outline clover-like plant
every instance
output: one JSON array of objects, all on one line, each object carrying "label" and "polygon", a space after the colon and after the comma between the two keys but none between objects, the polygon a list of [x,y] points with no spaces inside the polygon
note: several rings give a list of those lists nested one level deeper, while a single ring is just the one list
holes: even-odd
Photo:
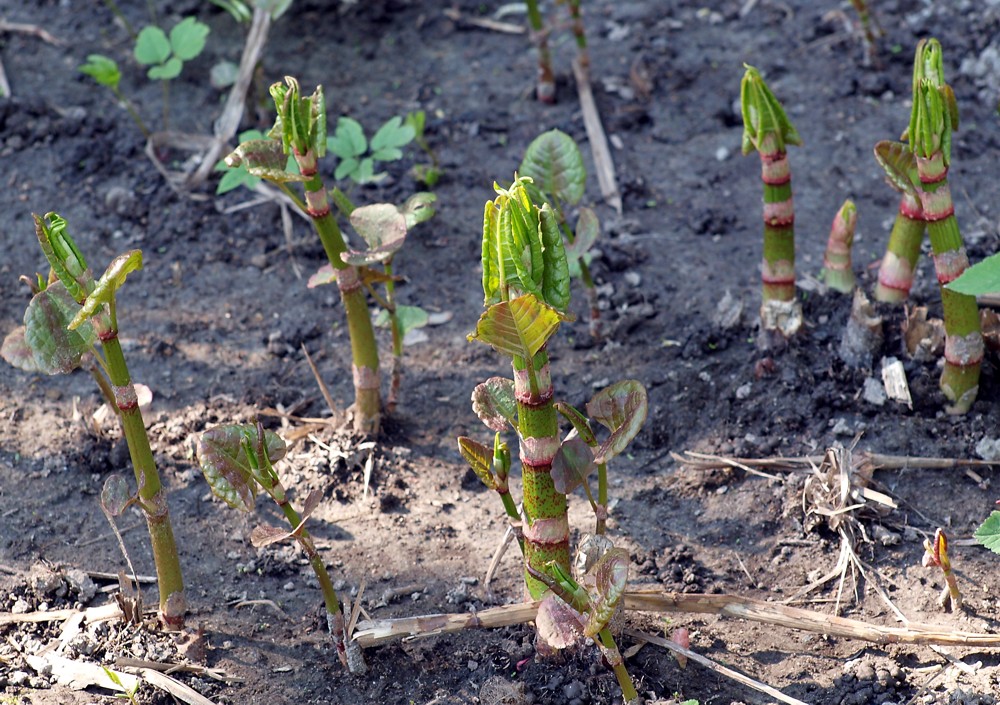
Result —
[{"label": "clover-like plant", "polygon": [[745,64],[746,70],[741,83],[741,104],[744,127],[741,149],[744,155],[756,150],[760,156],[763,187],[763,216],[764,226],[761,274],[762,284],[762,303],[760,315],[762,348],[780,347],[786,339],[799,331],[802,323],[801,303],[796,299],[795,282],[795,255],[794,208],[792,196],[790,164],[787,157],[786,144],[801,145],[801,139],[778,100],[754,67]]},{"label": "clover-like plant", "polygon": [[282,512],[291,528],[287,530],[267,525],[258,526],[251,534],[251,542],[256,548],[294,539],[306,556],[318,580],[324,599],[328,629],[333,638],[340,660],[353,673],[364,673],[366,667],[360,647],[348,637],[342,607],[325,564],[305,526],[305,522],[317,507],[322,497],[322,490],[314,490],[304,501],[300,512],[293,507],[273,465],[286,454],[285,442],[275,433],[265,430],[259,421],[254,424],[216,426],[202,433],[198,441],[196,453],[200,467],[213,493],[232,508],[248,513],[253,512],[257,495],[261,490],[273,499]]},{"label": "clover-like plant", "polygon": [[89,369],[118,417],[128,446],[138,489],[134,494],[119,489],[124,485],[109,478],[102,501],[105,505],[121,508],[133,503],[144,513],[149,530],[158,580],[160,617],[165,626],[173,629],[183,627],[186,607],[181,569],[165,496],[145,428],[135,389],[118,338],[117,293],[129,274],[142,267],[142,252],[136,249],[115,257],[100,279],[95,279],[82,254],[67,231],[67,221],[53,212],[43,216],[34,215],[36,236],[51,269],[50,277],[40,278],[32,287],[34,294],[25,313],[24,324],[7,335],[0,349],[0,356],[22,370],[53,375],[69,373],[80,366]]},{"label": "clover-like plant", "polygon": [[[967,412],[976,399],[984,348],[976,297],[947,286],[962,275],[969,266],[950,191],[948,176],[951,160],[952,131],[958,127],[958,111],[953,91],[945,80],[941,47],[936,39],[920,40],[915,54],[913,74],[913,103],[909,125],[903,136],[906,142],[881,141],[875,146],[875,158],[886,173],[888,183],[919,206],[919,214],[929,234],[937,278],[940,286],[946,336],[944,366],[939,386],[951,405],[946,409],[951,413],[962,414]],[[919,245],[914,226],[906,254],[885,258],[902,269],[892,280],[904,280],[907,273],[912,271]]]},{"label": "clover-like plant", "polygon": [[[392,281],[392,275],[379,274],[368,265],[391,258],[402,244],[399,225],[406,225],[406,217],[388,216],[394,223],[380,235],[361,233],[372,246],[374,260],[350,252],[331,206],[318,163],[334,145],[344,154],[363,155],[370,146],[378,153],[387,159],[395,157],[404,127],[412,140],[413,130],[391,120],[373,137],[371,146],[352,124],[342,119],[332,142],[328,141],[325,101],[321,86],[310,97],[303,96],[297,79],[286,77],[285,82],[272,84],[270,91],[277,110],[277,120],[266,138],[245,141],[224,160],[230,168],[244,166],[249,174],[275,183],[310,218],[323,246],[344,304],[351,343],[355,394],[354,429],[360,433],[375,434],[379,431],[382,410],[378,351],[365,293],[374,281]],[[346,213],[354,209],[339,191],[334,190]],[[289,187],[294,183],[302,183],[304,199]],[[426,217],[432,212],[423,209],[430,202],[425,199],[418,209]]]},{"label": "clover-like plant", "polygon": [[590,310],[590,332],[595,338],[600,337],[600,311],[598,305],[596,288],[589,267],[592,257],[591,249],[598,238],[600,227],[596,213],[588,207],[581,207],[578,212],[575,230],[570,229],[566,215],[566,209],[579,203],[585,193],[586,171],[582,154],[578,146],[570,136],[560,130],[554,129],[537,136],[527,147],[518,172],[533,179],[524,186],[537,207],[549,203],[556,214],[566,242],[566,254],[571,277],[577,277],[583,282]]},{"label": "clover-like plant", "polygon": [[[606,623],[619,603],[627,577],[628,560],[613,550],[586,575],[595,584],[583,593],[571,578],[567,494],[582,486],[596,515],[596,532],[603,535],[607,514],[607,461],[621,453],[643,425],[647,412],[646,391],[638,381],[628,380],[599,391],[586,407],[591,419],[609,428],[610,436],[600,443],[586,415],[568,405],[555,403],[547,345],[563,321],[569,319],[569,270],[562,233],[551,205],[533,203],[528,192],[530,177],[520,176],[508,189],[495,185],[497,197],[486,203],[483,224],[482,267],[486,309],[469,339],[485,343],[512,360],[513,380],[494,376],[473,391],[473,410],[496,435],[492,449],[466,436],[458,439],[460,452],[483,483],[499,494],[523,552],[525,585],[530,598],[543,599],[537,622],[541,644],[557,649],[574,641],[581,631],[598,639],[613,655],[618,652]],[[509,491],[510,453],[499,434],[512,430],[517,434],[521,466],[523,511],[517,511]],[[611,659],[627,700],[637,697],[619,656]],[[563,439],[559,426],[559,411],[570,421],[574,429]],[[598,480],[596,499],[591,491],[589,477],[596,472]]]},{"label": "clover-like plant", "polygon": [[[134,58],[142,65],[148,66],[147,78],[162,81],[163,99],[163,130],[169,130],[169,81],[179,76],[185,63],[194,59],[203,51],[210,28],[193,17],[186,17],[173,27],[168,35],[162,28],[152,25],[144,27],[137,36],[133,51]],[[92,53],[78,70],[94,79],[98,84],[108,87],[119,101],[124,104],[131,117],[147,138],[150,132],[132,105],[122,94],[119,86],[121,73],[117,63],[109,57]]]},{"label": "clover-like plant", "polygon": [[375,172],[376,163],[396,161],[402,157],[401,148],[413,141],[415,134],[415,126],[404,122],[402,117],[394,116],[381,126],[369,140],[365,136],[363,127],[358,121],[348,117],[339,117],[334,135],[327,139],[327,149],[340,159],[333,176],[338,180],[348,178],[360,184],[377,183],[388,177],[386,172]]}]

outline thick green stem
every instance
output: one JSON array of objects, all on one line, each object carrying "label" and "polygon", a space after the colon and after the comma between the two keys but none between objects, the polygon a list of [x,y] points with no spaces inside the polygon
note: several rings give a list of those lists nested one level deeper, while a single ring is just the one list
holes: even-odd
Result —
[{"label": "thick green stem", "polygon": [[354,430],[360,433],[376,435],[380,429],[381,404],[378,350],[359,269],[342,261],[341,255],[347,248],[340,230],[331,212],[322,179],[316,172],[316,158],[310,153],[305,156],[295,155],[302,173],[312,177],[305,183],[306,207],[332,267],[336,270],[338,286],[345,309],[352,352],[355,405]]},{"label": "thick green stem", "polygon": [[823,276],[824,280],[829,287],[842,293],[851,293],[855,286],[855,277],[852,267],[851,251],[855,233],[857,218],[857,212],[854,203],[848,199],[834,217],[824,257],[824,265]]},{"label": "thick green stem", "polygon": [[785,150],[765,151],[765,146],[769,140],[765,139],[760,151],[764,197],[763,217],[764,223],[764,238],[762,272],[762,290],[764,302],[773,301],[792,301],[795,297],[795,271],[794,211],[789,164]]},{"label": "thick green stem", "polygon": [[139,503],[146,517],[158,580],[160,616],[165,626],[172,629],[183,628],[186,606],[182,574],[165,495],[163,491],[134,389],[115,329],[104,315],[94,319],[104,351],[110,382],[129,451],[138,487]]},{"label": "thick green stem", "polygon": [[901,196],[898,212],[891,232],[888,246],[879,269],[878,282],[874,294],[877,301],[897,303],[906,300],[912,286],[925,228],[924,214],[919,202],[910,195],[905,193]]},{"label": "thick green stem", "polygon": [[944,287],[963,273],[969,264],[956,218],[947,178],[948,169],[940,151],[927,158],[916,157],[921,183],[920,196],[934,255],[935,268],[941,292],[946,336],[945,351],[945,365],[940,382],[942,391],[952,404],[948,409],[949,413],[962,414],[967,412],[977,397],[981,363],[984,351],[978,308],[975,297],[952,291]]},{"label": "thick green stem", "polygon": [[598,634],[598,639],[602,645],[605,656],[610,662],[623,694],[624,702],[628,704],[637,700],[638,694],[627,671],[614,638],[609,628],[605,627]]},{"label": "thick green stem", "polygon": [[536,87],[536,98],[542,102],[551,103],[555,102],[555,80],[551,62],[551,54],[548,44],[547,30],[544,26],[544,22],[536,0],[525,0],[529,23],[531,39],[538,53],[538,65]]},{"label": "thick green stem", "polygon": [[[546,585],[531,576],[527,566],[544,573],[547,563],[552,562],[569,572],[569,537],[566,496],[556,490],[551,475],[551,464],[560,444],[557,413],[552,401],[553,391],[547,353],[544,349],[537,353],[532,361],[515,356],[513,362],[522,470],[523,504],[525,523],[523,530],[526,561],[525,578],[527,590],[534,600],[540,598],[547,590]],[[531,370],[536,374],[537,390],[532,390],[529,380]]]}]

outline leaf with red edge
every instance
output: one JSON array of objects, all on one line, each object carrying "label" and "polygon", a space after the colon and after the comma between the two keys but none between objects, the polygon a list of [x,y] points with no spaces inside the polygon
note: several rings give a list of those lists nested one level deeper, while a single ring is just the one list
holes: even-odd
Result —
[{"label": "leaf with red edge", "polygon": [[590,417],[610,430],[612,434],[598,449],[595,455],[595,462],[599,464],[606,463],[625,449],[630,441],[637,435],[646,419],[648,411],[647,393],[642,384],[635,380],[624,380],[611,385],[595,394],[587,405],[587,412]]},{"label": "leaf with red edge", "polygon": [[[253,425],[226,425],[210,429],[201,435],[196,451],[200,467],[213,492],[231,507],[249,512],[254,508],[257,484],[253,477],[251,466],[243,446],[243,438],[249,438],[251,447],[256,448],[258,444],[257,431]],[[285,444],[277,434],[265,430],[265,440],[268,458],[273,463],[285,455]]]},{"label": "leaf with red edge", "polygon": [[564,402],[555,402],[554,406],[558,412],[572,424],[577,433],[590,447],[595,448],[598,446],[597,440],[586,417],[574,407]]},{"label": "leaf with red edge", "polygon": [[105,481],[101,495],[101,505],[105,512],[112,517],[119,517],[135,498],[125,478],[121,475],[116,473],[109,476]]},{"label": "leaf with red edge", "polygon": [[596,594],[592,596],[591,605],[584,628],[584,634],[593,639],[610,621],[622,599],[627,585],[629,562],[628,552],[621,548],[612,548],[590,569],[596,584]]},{"label": "leaf with red edge", "polygon": [[10,364],[26,372],[41,372],[40,368],[35,360],[30,347],[25,340],[25,326],[19,326],[8,333],[0,347],[0,356]]},{"label": "leaf with red edge", "polygon": [[903,143],[884,140],[877,143],[874,149],[875,158],[885,173],[887,181],[893,188],[918,200],[917,186],[920,182],[915,157],[910,147]]},{"label": "leaf with red edge", "polygon": [[243,165],[250,174],[275,183],[298,182],[307,181],[308,177],[288,170],[289,158],[285,152],[282,141],[271,139],[247,140],[225,158],[225,163],[231,168],[236,168]]},{"label": "leaf with red edge", "polygon": [[458,441],[460,453],[476,475],[488,489],[497,490],[497,485],[492,473],[493,450],[485,445],[467,437],[459,437]]},{"label": "leaf with red edge", "polygon": [[328,263],[323,265],[308,279],[307,288],[314,288],[323,285],[336,283],[337,279],[336,273],[331,264]]},{"label": "leaf with red edge", "polygon": [[299,515],[299,523],[290,531],[285,529],[264,525],[257,526],[251,533],[251,544],[257,548],[277,543],[292,538],[298,539],[301,535],[305,523],[318,506],[323,496],[323,490],[316,489],[311,492],[305,501],[302,510]]},{"label": "leaf with red edge", "polygon": [[513,380],[501,377],[493,377],[476,386],[472,394],[472,406],[473,410],[484,424],[493,431],[500,432],[516,427],[516,420],[517,408]]},{"label": "leaf with red edge", "polygon": [[596,469],[593,452],[589,445],[579,437],[575,435],[562,442],[553,460],[550,472],[556,491],[562,494],[568,494],[584,483],[589,475]]},{"label": "leaf with red edge", "polygon": [[128,275],[133,272],[142,269],[143,263],[141,250],[131,250],[116,257],[108,266],[105,272],[88,295],[82,306],[67,327],[71,330],[75,330],[109,304],[113,302],[117,291],[124,283]]}]

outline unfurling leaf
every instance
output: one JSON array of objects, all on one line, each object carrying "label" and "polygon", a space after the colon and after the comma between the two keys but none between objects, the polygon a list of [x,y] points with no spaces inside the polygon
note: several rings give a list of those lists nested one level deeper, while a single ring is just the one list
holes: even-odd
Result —
[{"label": "unfurling leaf", "polygon": [[257,526],[251,533],[251,544],[255,547],[259,548],[293,538],[298,539],[302,534],[305,523],[318,506],[323,496],[323,490],[317,489],[311,492],[305,501],[302,510],[299,514],[299,522],[294,528],[290,530],[264,525]]},{"label": "unfurling leaf", "polygon": [[492,474],[493,451],[485,445],[467,437],[458,437],[459,451],[476,475],[488,489],[497,490],[496,481]]},{"label": "unfurling leaf", "polygon": [[961,276],[946,285],[947,288],[959,293],[976,296],[980,295],[1000,292],[1000,253],[991,256],[966,269]]},{"label": "unfurling leaf", "polygon": [[595,436],[587,418],[574,407],[563,402],[555,402],[554,406],[559,413],[571,423],[579,436],[592,448],[596,448],[598,444]]},{"label": "unfurling leaf", "polygon": [[584,632],[586,636],[593,638],[608,624],[623,596],[627,585],[629,561],[628,551],[621,548],[612,548],[594,565],[591,571],[595,578],[596,592],[591,601],[591,608],[588,612]]},{"label": "unfurling leaf", "polygon": [[589,475],[596,469],[593,451],[584,440],[577,436],[573,436],[562,443],[553,459],[550,472],[556,491],[562,494],[568,494],[584,483]]},{"label": "unfurling leaf", "polygon": [[[258,444],[257,430],[254,425],[231,425],[212,428],[201,435],[196,449],[200,467],[214,494],[234,508],[249,512],[253,509],[257,487],[250,461],[244,449],[244,439],[249,439],[251,447],[256,448]],[[266,430],[264,436],[268,459],[273,463],[285,455],[285,444],[278,435]]]},{"label": "unfurling leaf", "polygon": [[766,142],[770,143],[765,149],[785,152],[785,144],[802,145],[801,138],[789,120],[783,107],[754,67],[744,64],[746,71],[741,83],[741,105],[744,128],[742,139],[742,151],[745,156],[755,149],[759,151]]},{"label": "unfurling leaf", "polygon": [[474,412],[487,427],[496,432],[502,432],[517,425],[517,408],[513,380],[500,377],[493,377],[476,386],[472,394],[472,407]]},{"label": "unfurling leaf", "polygon": [[93,290],[88,295],[82,307],[67,327],[73,331],[92,317],[104,306],[113,302],[116,292],[124,283],[129,273],[142,268],[142,254],[140,250],[131,250],[117,257],[111,262]]},{"label": "unfurling leaf", "polygon": [[33,297],[27,308],[24,319],[25,324],[24,341],[30,350],[38,371],[48,374],[65,374],[77,368],[83,355],[91,351],[97,339],[96,334],[89,323],[82,324],[75,330],[69,330],[68,326],[81,309],[79,305],[60,282],[55,282]]},{"label": "unfurling leaf", "polygon": [[583,198],[586,176],[586,170],[581,152],[572,137],[558,130],[554,129],[537,136],[528,147],[518,171],[522,175],[531,177],[535,186],[546,195],[574,205]]},{"label": "unfurling leaf", "polygon": [[285,152],[281,141],[273,139],[252,139],[242,143],[231,153],[225,159],[225,163],[232,168],[244,166],[250,174],[276,183],[297,182],[308,180],[299,173],[288,169],[289,157]]},{"label": "unfurling leaf", "polygon": [[116,473],[109,476],[105,481],[101,495],[101,504],[105,512],[112,517],[119,517],[136,497],[131,491],[127,481],[122,475]]},{"label": "unfurling leaf", "polygon": [[1000,553],[1000,511],[993,511],[990,515],[976,531],[974,535],[975,539],[983,546],[996,553]]},{"label": "unfurling leaf", "polygon": [[595,462],[603,464],[622,452],[628,444],[638,433],[646,419],[648,410],[647,393],[642,384],[635,380],[625,380],[616,383],[598,392],[587,404],[587,413],[591,419],[603,425],[611,431],[611,435],[596,452]]},{"label": "unfurling leaf", "polygon": [[889,185],[902,193],[906,193],[915,199],[919,200],[916,184],[920,183],[914,154],[906,144],[884,140],[877,143],[874,149],[875,158],[884,171]]},{"label": "unfurling leaf", "polygon": [[526,294],[507,302],[501,302],[490,306],[480,318],[475,332],[467,337],[471,340],[478,340],[491,346],[499,352],[511,355],[532,358],[543,347],[558,328],[564,317],[554,308],[544,303],[532,294]]},{"label": "unfurling leaf", "polygon": [[568,310],[570,299],[570,276],[564,242],[557,218],[550,206],[546,204],[538,211],[539,219],[539,232],[543,247],[543,273],[542,290],[544,302],[564,313]]}]

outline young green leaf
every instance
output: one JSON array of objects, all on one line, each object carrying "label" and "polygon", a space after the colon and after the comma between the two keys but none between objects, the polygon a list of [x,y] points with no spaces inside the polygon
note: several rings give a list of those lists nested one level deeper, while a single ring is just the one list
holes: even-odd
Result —
[{"label": "young green leaf", "polygon": [[515,396],[513,380],[500,377],[493,377],[476,386],[472,394],[472,407],[474,412],[487,427],[496,432],[502,432],[510,428],[516,428],[517,422],[517,405]]},{"label": "young green leaf", "polygon": [[518,170],[519,175],[531,177],[536,187],[546,194],[563,202],[575,204],[581,200],[584,195],[586,172],[582,155],[574,140],[567,134],[557,129],[553,129],[535,138],[528,147]]},{"label": "young green leaf", "polygon": [[334,135],[327,138],[328,150],[343,160],[359,157],[367,151],[368,145],[362,126],[358,121],[348,117],[339,117]]},{"label": "young green leaf", "polygon": [[403,305],[399,305],[396,309],[396,317],[404,336],[411,331],[428,325],[429,319],[429,315],[427,311],[417,306]]},{"label": "young green leaf", "polygon": [[1000,252],[968,268],[956,279],[945,286],[949,289],[964,294],[975,296],[1000,292]]},{"label": "young green leaf", "polygon": [[[249,512],[254,508],[257,487],[250,461],[246,454],[243,441],[248,437],[251,447],[256,447],[258,441],[256,428],[252,425],[229,425],[215,427],[204,432],[199,439],[196,452],[200,467],[213,492],[231,507]],[[265,441],[269,461],[275,462],[285,455],[285,443],[273,432],[265,431]]]},{"label": "young green leaf", "polygon": [[145,27],[139,32],[134,49],[134,56],[139,63],[145,65],[154,65],[163,64],[170,57],[171,51],[170,41],[165,32],[159,27],[150,25]]},{"label": "young green leaf", "polygon": [[787,116],[783,107],[754,67],[744,64],[746,71],[741,83],[741,105],[744,128],[742,139],[742,151],[745,156],[755,149],[759,151],[766,140],[773,141],[772,147],[783,152],[786,144],[802,145],[801,138]]},{"label": "young green leaf", "polygon": [[569,309],[570,295],[570,277],[567,257],[563,239],[556,216],[549,205],[545,203],[539,211],[539,233],[543,248],[543,276],[542,289],[544,301],[564,314]]},{"label": "young green leaf", "polygon": [[470,341],[475,340],[486,343],[499,352],[510,355],[532,358],[547,342],[556,331],[564,317],[554,308],[544,303],[532,294],[526,294],[507,302],[500,302],[489,307],[480,318],[475,332],[467,337]]},{"label": "young green leaf", "polygon": [[976,531],[974,535],[975,539],[983,546],[996,553],[1000,553],[1000,511],[993,511],[990,515]]},{"label": "young green leaf", "polygon": [[597,440],[587,418],[573,406],[563,402],[555,402],[554,406],[558,412],[572,424],[577,433],[590,447],[595,448],[598,446]]},{"label": "young green leaf", "polygon": [[411,228],[417,224],[427,221],[434,215],[436,211],[432,204],[438,199],[434,193],[426,192],[418,192],[409,197],[403,206],[399,207],[400,212],[404,215],[407,228]]},{"label": "young green leaf", "polygon": [[487,488],[493,490],[497,489],[496,481],[492,474],[493,450],[474,440],[466,437],[459,437],[458,441],[460,453],[477,476]]},{"label": "young green leaf", "polygon": [[32,354],[37,370],[46,374],[65,374],[77,368],[83,355],[91,351],[97,339],[96,334],[90,324],[81,325],[75,330],[68,330],[69,324],[80,310],[80,306],[60,282],[55,282],[33,297],[27,308],[24,319],[25,327],[24,339]]},{"label": "young green leaf", "polygon": [[170,33],[170,46],[175,57],[181,61],[189,61],[195,58],[203,51],[210,28],[205,24],[199,21],[194,17],[187,17],[173,27]]},{"label": "young green leaf", "polygon": [[408,124],[404,124],[401,116],[395,116],[382,125],[371,139],[370,147],[374,159],[381,161],[392,161],[400,159],[402,155],[401,147],[413,141],[415,134],[414,127]]},{"label": "young green leaf", "polygon": [[142,268],[142,254],[140,250],[132,250],[118,256],[111,262],[93,290],[88,295],[82,307],[67,327],[73,331],[94,315],[104,306],[113,302],[116,292],[124,283],[128,275],[132,272]]},{"label": "young green leaf", "polygon": [[146,74],[150,79],[157,80],[170,80],[177,77],[180,73],[184,63],[176,57],[170,57],[166,62],[160,65],[151,67]]},{"label": "young green leaf", "polygon": [[643,385],[635,380],[623,380],[603,389],[593,396],[587,405],[587,414],[595,421],[603,425],[611,431],[611,435],[597,450],[595,460],[599,465],[605,463],[623,451],[628,444],[638,433],[646,419],[648,409],[647,394]]},{"label": "young green leaf", "polygon": [[99,84],[113,89],[117,89],[121,78],[121,73],[117,64],[113,59],[99,54],[89,54],[86,63],[78,67],[79,71],[91,77]]},{"label": "young green leaf", "polygon": [[920,184],[915,157],[909,146],[903,143],[884,140],[877,143],[874,149],[875,158],[884,171],[889,184],[897,190],[919,200],[916,184]]}]

